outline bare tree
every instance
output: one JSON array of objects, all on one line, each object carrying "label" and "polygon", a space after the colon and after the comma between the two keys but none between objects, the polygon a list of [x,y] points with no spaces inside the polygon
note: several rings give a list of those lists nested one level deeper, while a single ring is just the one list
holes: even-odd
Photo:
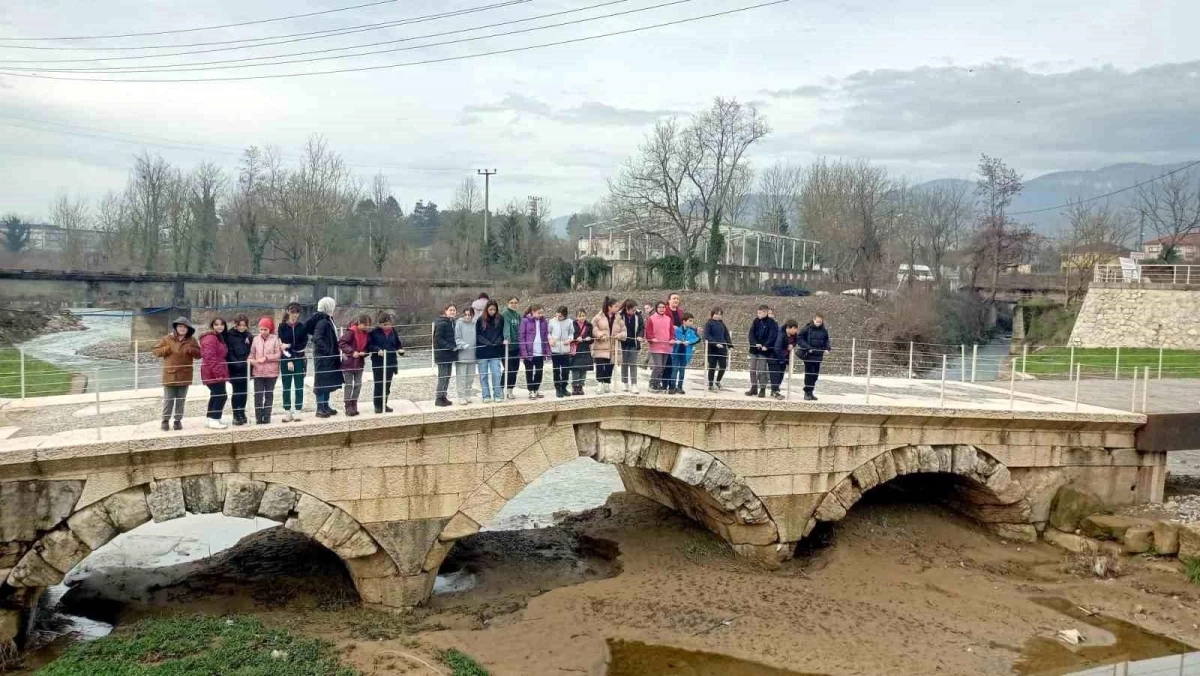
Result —
[{"label": "bare tree", "polygon": [[770,131],[753,106],[740,104],[736,100],[717,98],[710,109],[698,115],[685,128],[675,119],[660,121],[640,148],[637,156],[630,159],[617,177],[609,182],[610,192],[621,219],[664,244],[683,259],[685,284],[692,285],[694,275],[694,256],[700,240],[711,227],[720,228],[727,193],[747,149]]},{"label": "bare tree", "polygon": [[166,226],[168,242],[171,248],[171,260],[172,270],[179,272],[191,272],[198,243],[195,215],[191,208],[192,187],[189,178],[178,170],[173,170],[167,183],[166,198]]},{"label": "bare tree", "polygon": [[249,256],[252,274],[262,274],[266,251],[274,239],[275,229],[265,204],[267,163],[261,151],[256,146],[249,146],[243,152],[239,173],[227,211],[244,239]]},{"label": "bare tree", "polygon": [[50,209],[52,222],[62,229],[63,238],[61,256],[62,264],[68,269],[78,269],[83,267],[83,246],[81,230],[91,229],[91,215],[87,201],[81,198],[73,200],[64,193],[56,197],[52,203]]},{"label": "bare tree", "polygon": [[1067,229],[1061,238],[1064,247],[1060,264],[1065,279],[1068,304],[1085,294],[1095,266],[1113,258],[1114,252],[1123,248],[1132,233],[1132,222],[1127,211],[1114,208],[1108,203],[1086,202],[1079,198],[1070,201],[1064,213]]},{"label": "bare tree", "polygon": [[1200,172],[1190,177],[1186,171],[1168,176],[1160,180],[1149,183],[1138,188],[1135,207],[1141,217],[1163,241],[1161,259],[1165,262],[1172,262],[1178,258],[1178,249],[1187,236],[1200,232]]},{"label": "bare tree", "polygon": [[167,227],[169,196],[174,170],[160,155],[152,157],[145,151],[136,157],[126,189],[127,214],[136,235],[136,254],[140,259],[142,270],[151,271],[157,268],[161,242]]},{"label": "bare tree", "polygon": [[783,163],[776,163],[761,173],[758,182],[758,204],[757,225],[758,229],[775,234],[782,235],[792,234],[789,219],[793,217],[797,209],[803,175],[800,167]]},{"label": "bare tree", "polygon": [[744,224],[750,204],[750,199],[754,188],[755,172],[748,162],[743,162],[737,166],[731,178],[722,207],[723,219],[729,226],[736,226]]},{"label": "bare tree", "polygon": [[110,190],[98,203],[96,214],[96,227],[101,233],[101,245],[111,265],[126,268],[134,262],[137,238],[128,217],[128,204],[122,195]]},{"label": "bare tree", "polygon": [[967,198],[965,185],[960,183],[922,190],[915,195],[913,202],[913,221],[915,228],[915,237],[920,250],[938,285],[942,284],[942,268],[947,252],[957,248],[965,228],[971,217],[971,205]]},{"label": "bare tree", "polygon": [[215,256],[216,244],[220,222],[218,216],[217,203],[226,183],[226,177],[221,168],[211,162],[203,162],[191,172],[187,182],[190,189],[189,203],[195,230],[196,270],[200,272],[212,271],[216,266]]},{"label": "bare tree", "polygon": [[993,248],[989,258],[991,262],[992,283],[989,301],[995,303],[999,275],[1004,262],[1010,257],[1011,249],[1018,248],[1026,237],[1009,238],[1007,232],[1009,224],[1006,214],[1006,209],[1023,188],[1022,176],[999,159],[982,154],[978,168],[979,174],[976,184],[975,195],[979,201],[983,219],[980,227],[984,234],[983,239],[991,243]]},{"label": "bare tree", "polygon": [[385,175],[378,173],[373,177],[370,190],[370,197],[365,201],[371,205],[369,214],[365,214],[370,259],[377,275],[382,276],[384,266],[398,243],[400,223],[402,212],[398,203],[392,195],[389,183]]},{"label": "bare tree", "polygon": [[477,182],[474,178],[464,178],[456,190],[452,207],[454,213],[451,219],[454,229],[456,244],[455,252],[458,257],[460,266],[469,267],[472,261],[482,262],[481,252],[485,244],[482,240],[482,227],[476,228],[476,223],[481,221],[476,215],[482,208],[482,199]]}]

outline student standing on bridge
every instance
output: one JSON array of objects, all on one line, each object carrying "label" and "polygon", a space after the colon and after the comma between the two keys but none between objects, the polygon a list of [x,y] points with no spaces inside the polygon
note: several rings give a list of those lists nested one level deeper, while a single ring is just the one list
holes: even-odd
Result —
[{"label": "student standing on bridge", "polygon": [[502,362],[505,356],[506,346],[505,334],[506,328],[504,317],[500,314],[498,303],[490,299],[485,306],[482,317],[476,322],[476,356],[478,363],[482,395],[482,403],[501,403],[504,399],[504,384],[502,380]]},{"label": "student standing on bridge", "polygon": [[784,324],[772,348],[770,359],[771,374],[770,372],[771,396],[776,399],[783,399],[784,395],[779,392],[790,362],[790,356],[797,347],[798,334],[800,329],[797,321],[793,319],[787,319]]},{"label": "student standing on bridge", "polygon": [[227,348],[225,340],[226,324],[223,318],[217,316],[209,324],[209,332],[203,335],[199,341],[201,352],[201,380],[209,389],[210,394],[208,398],[206,427],[210,429],[224,429],[228,426],[221,422],[223,409],[228,399],[227,385],[229,378],[229,370],[226,362]]},{"label": "student standing on bridge", "polygon": [[434,326],[433,347],[434,361],[437,367],[436,393],[435,406],[450,406],[451,402],[447,396],[451,376],[454,363],[457,357],[457,351],[455,335],[455,321],[457,314],[457,307],[453,304],[449,304],[444,308],[443,313],[435,322]]},{"label": "student standing on bridge", "polygon": [[[284,347],[283,359],[281,363],[282,389],[282,400],[285,413],[283,423],[298,420],[303,407],[306,370],[307,363],[305,354],[309,337],[305,323],[300,321],[301,306],[294,302],[286,306],[286,319],[280,326],[278,332],[280,340]],[[293,400],[295,413],[293,415]]]},{"label": "student standing on bridge", "polygon": [[527,387],[530,399],[539,399],[543,396],[539,391],[543,376],[544,358],[550,352],[549,337],[549,328],[542,306],[536,304],[531,306],[522,321],[519,334],[520,353],[525,367]]},{"label": "student standing on bridge", "polygon": [[[366,350],[370,355],[373,378],[373,407],[376,414],[394,411],[388,404],[393,378],[398,371],[398,358],[405,353],[402,342],[394,326],[394,315],[385,312],[380,314],[378,326],[369,330],[370,322],[369,317],[365,328],[360,325],[360,330],[368,332]],[[358,415],[357,399],[358,389],[355,395],[354,412],[347,415]]]},{"label": "student standing on bridge", "polygon": [[704,328],[704,338],[706,342],[707,362],[706,366],[707,382],[707,390],[718,393],[721,389],[721,382],[728,365],[728,350],[732,346],[730,334],[722,318],[722,311],[721,307],[714,307]]},{"label": "student standing on bridge", "polygon": [[253,337],[249,330],[249,318],[244,314],[239,314],[234,317],[233,327],[226,332],[227,358],[232,395],[231,402],[233,425],[238,426],[248,423],[245,412],[248,397],[249,369],[247,362]]},{"label": "student standing on bridge", "polygon": [[572,341],[572,349],[574,353],[571,358],[569,371],[571,378],[572,395],[581,396],[585,394],[584,389],[587,373],[591,371],[595,362],[592,351],[595,340],[593,326],[587,319],[587,312],[581,308],[577,312],[573,328],[575,336]]},{"label": "student standing on bridge", "polygon": [[761,398],[766,396],[770,375],[770,358],[779,334],[779,328],[774,319],[769,316],[770,308],[765,305],[760,305],[748,333],[750,389],[746,392],[746,396],[757,396]]},{"label": "student standing on bridge", "polygon": [[637,380],[638,357],[641,343],[645,335],[645,322],[644,317],[637,309],[636,302],[631,299],[625,299],[623,306],[623,311],[616,321],[618,325],[623,326],[624,336],[618,339],[618,344],[620,348],[621,378],[625,391],[638,395]]},{"label": "student standing on bridge", "polygon": [[811,322],[804,327],[799,333],[798,342],[801,357],[805,365],[804,390],[804,399],[810,401],[817,400],[814,393],[824,355],[831,351],[831,343],[828,331],[821,314],[815,314]]},{"label": "student standing on bridge", "polygon": [[650,388],[651,392],[661,392],[667,388],[667,379],[670,373],[669,362],[674,343],[674,329],[671,318],[667,313],[667,303],[660,301],[656,307],[655,313],[646,320],[645,337],[649,344]]},{"label": "student standing on bridge", "polygon": [[[683,312],[681,308],[681,297],[679,293],[673,292],[668,295],[666,314],[671,320],[671,325],[669,333],[671,342],[670,352],[673,354],[675,350],[675,330],[683,324]],[[674,358],[669,356],[663,369],[663,388],[668,390],[675,381],[674,374]]]},{"label": "student standing on bridge", "polygon": [[625,322],[620,314],[622,305],[619,301],[606,297],[600,312],[592,320],[592,332],[595,339],[592,352],[596,365],[597,380],[600,394],[611,393],[614,354],[626,333]]},{"label": "student standing on bridge", "polygon": [[455,342],[457,351],[455,368],[458,398],[460,406],[470,404],[470,397],[475,376],[476,356],[475,350],[477,341],[473,306],[467,306],[455,324]]},{"label": "student standing on bridge", "polygon": [[262,317],[258,323],[258,334],[252,342],[250,357],[254,379],[255,424],[269,424],[273,407],[274,388],[279,377],[283,348],[278,336],[274,334],[274,321],[269,317]]},{"label": "student standing on bridge", "polygon": [[550,351],[553,370],[552,376],[557,398],[561,398],[569,395],[567,388],[568,384],[569,372],[574,346],[573,339],[575,338],[574,323],[568,316],[568,308],[564,305],[557,308],[555,317],[548,322]]},{"label": "student standing on bridge", "polygon": [[341,367],[344,381],[344,402],[346,415],[352,417],[358,415],[358,400],[361,394],[363,372],[365,365],[365,359],[369,353],[369,334],[373,333],[371,316],[364,314],[351,322],[339,339],[338,345],[342,355]]},{"label": "student standing on bridge", "polygon": [[318,301],[317,312],[306,320],[306,326],[314,347],[314,391],[317,402],[317,418],[327,418],[338,413],[329,403],[332,393],[343,386],[344,381],[340,367],[341,355],[338,346],[337,330],[332,315],[336,308],[336,302],[331,297],[325,297]]},{"label": "student standing on bridge", "polygon": [[685,394],[684,385],[687,367],[692,357],[695,345],[700,341],[699,335],[695,328],[693,314],[685,312],[681,315],[683,323],[675,329],[675,343],[672,355],[672,374],[668,394]]},{"label": "student standing on bridge", "polygon": [[188,388],[193,379],[193,361],[201,355],[200,347],[194,337],[195,328],[186,317],[179,317],[172,324],[171,333],[164,337],[152,351],[156,357],[163,359],[162,383],[164,388],[161,429],[165,431],[169,429],[169,421],[174,417],[174,430],[181,430]]},{"label": "student standing on bridge", "polygon": [[507,399],[515,399],[514,391],[521,359],[520,344],[520,335],[522,315],[518,310],[519,299],[515,296],[508,299],[506,307],[502,312],[504,327],[505,362],[504,367],[505,388],[507,392]]}]

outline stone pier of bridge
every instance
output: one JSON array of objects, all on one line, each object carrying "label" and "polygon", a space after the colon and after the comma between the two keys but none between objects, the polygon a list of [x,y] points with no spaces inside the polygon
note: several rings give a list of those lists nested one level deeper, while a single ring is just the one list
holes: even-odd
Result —
[{"label": "stone pier of bridge", "polygon": [[1134,436],[1146,416],[1094,408],[1075,413],[1067,406],[1028,410],[863,405],[613,395],[586,398],[445,409],[409,402],[394,414],[298,422],[290,425],[160,432],[155,421],[142,425],[88,429],[0,441],[0,640],[22,643],[38,596],[98,547],[143,524],[203,513],[269,519],[312,538],[341,557],[365,605],[402,610],[427,600],[440,564],[456,541],[485,527],[508,501],[550,468],[583,456],[616,466],[627,489],[680,511],[726,540],[738,553],[770,563],[783,561],[819,523],[841,520],[866,491],[916,474],[942,478],[946,502],[1010,539],[1037,541],[1057,489],[1067,484],[1084,487],[1112,506],[1161,500],[1165,476],[1165,453],[1137,449]]}]

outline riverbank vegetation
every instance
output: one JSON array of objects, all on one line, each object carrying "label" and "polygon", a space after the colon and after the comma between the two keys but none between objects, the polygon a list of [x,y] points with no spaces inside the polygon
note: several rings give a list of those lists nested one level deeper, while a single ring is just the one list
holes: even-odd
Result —
[{"label": "riverbank vegetation", "polygon": [[[24,396],[50,396],[68,393],[71,388],[73,374],[50,363],[30,357],[26,355],[24,359]],[[22,354],[17,348],[0,348],[0,398],[20,398],[22,394]]]},{"label": "riverbank vegetation", "polygon": [[[1082,366],[1084,376],[1095,376],[1099,374],[1116,374],[1119,367],[1121,379],[1130,378],[1136,366],[1140,378],[1148,366],[1152,378],[1158,377],[1160,365],[1160,350],[1153,348],[1120,348],[1118,358],[1118,348],[1086,348],[1048,347],[1032,351],[1028,354],[1025,365],[1025,371],[1034,375],[1067,375],[1071,362]],[[1200,350],[1161,350],[1161,375],[1167,378],[1200,378]]]}]

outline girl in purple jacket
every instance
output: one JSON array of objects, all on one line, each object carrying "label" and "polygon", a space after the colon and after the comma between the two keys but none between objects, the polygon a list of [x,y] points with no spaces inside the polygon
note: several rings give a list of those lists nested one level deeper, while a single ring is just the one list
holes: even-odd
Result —
[{"label": "girl in purple jacket", "polygon": [[548,322],[541,305],[532,305],[521,323],[519,332],[520,344],[520,354],[526,368],[526,381],[530,399],[538,399],[543,397],[539,390],[542,379],[545,356],[550,354]]}]

